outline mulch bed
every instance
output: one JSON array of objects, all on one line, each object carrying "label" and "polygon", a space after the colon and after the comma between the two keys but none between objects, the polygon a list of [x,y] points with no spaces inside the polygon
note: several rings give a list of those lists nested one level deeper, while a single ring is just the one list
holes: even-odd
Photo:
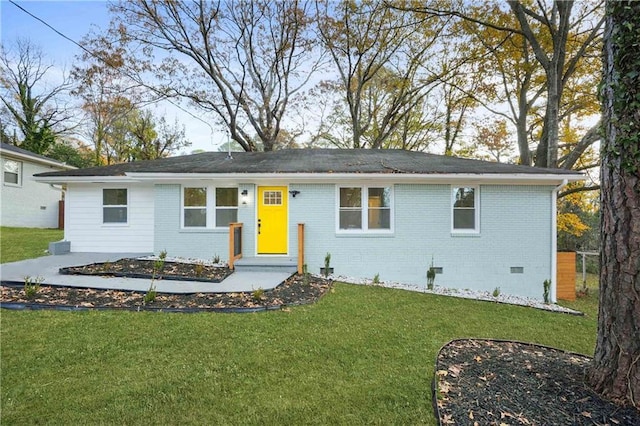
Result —
[{"label": "mulch bed", "polygon": [[[111,262],[97,263],[86,265],[62,268],[58,271],[62,274],[75,275],[93,275],[138,278],[145,278],[150,279],[154,273],[154,267],[157,261],[131,258],[124,258]],[[233,271],[226,266],[211,265],[202,263],[164,262],[159,270],[155,271],[155,275],[156,279],[172,280],[184,280],[219,283],[232,273]]]},{"label": "mulch bed", "polygon": [[35,308],[49,305],[53,307],[57,306],[89,308],[141,309],[140,308],[159,310],[227,310],[275,309],[315,302],[331,288],[333,282],[320,277],[309,275],[306,283],[302,275],[294,275],[272,290],[258,290],[253,292],[221,293],[171,294],[158,293],[153,301],[145,305],[144,300],[145,292],[139,292],[93,289],[87,289],[42,285],[33,299],[26,298],[23,286],[2,286],[0,303],[6,307],[12,304],[25,304],[27,308]]},{"label": "mulch bed", "polygon": [[434,401],[439,424],[488,425],[640,425],[640,412],[633,408],[621,408],[599,397],[585,384],[585,370],[591,359],[585,356],[531,344],[485,340],[455,340],[444,346],[437,356]]}]

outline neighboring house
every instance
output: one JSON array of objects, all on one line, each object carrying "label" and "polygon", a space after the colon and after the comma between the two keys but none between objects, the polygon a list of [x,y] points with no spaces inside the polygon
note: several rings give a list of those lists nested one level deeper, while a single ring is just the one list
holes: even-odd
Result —
[{"label": "neighboring house", "polygon": [[2,181],[0,197],[1,211],[0,222],[1,226],[17,227],[58,228],[58,216],[59,202],[62,198],[62,188],[38,183],[33,180],[33,174],[52,171],[71,170],[75,168],[44,156],[39,155],[12,145],[1,143],[0,148],[0,161],[2,169]]},{"label": "neighboring house", "polygon": [[[331,256],[331,266],[338,275],[370,278],[379,273],[380,279],[424,286],[431,261],[438,272],[435,285],[493,291],[497,286],[505,293],[542,298],[543,281],[556,276],[556,195],[560,187],[570,181],[582,180],[582,174],[570,171],[494,163],[397,150],[300,150],[247,153],[207,153],[94,168],[39,174],[36,179],[44,183],[67,184],[65,238],[74,252],[166,252],[170,255],[204,259],[229,258],[229,223],[242,222],[242,253],[245,258],[294,258],[298,256],[298,224],[304,224],[304,261],[310,272],[318,273],[328,252]],[[555,301],[555,282],[551,294]]]}]

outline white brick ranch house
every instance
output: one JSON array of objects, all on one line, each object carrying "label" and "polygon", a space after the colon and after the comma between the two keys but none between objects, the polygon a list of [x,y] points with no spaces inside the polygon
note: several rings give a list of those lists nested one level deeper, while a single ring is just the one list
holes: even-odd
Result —
[{"label": "white brick ranch house", "polygon": [[328,252],[336,274],[370,278],[379,273],[380,279],[424,286],[431,260],[438,271],[435,285],[491,291],[498,286],[502,292],[542,299],[543,281],[553,277],[552,298],[555,302],[556,250],[556,195],[566,182],[583,179],[577,172],[495,163],[398,150],[358,150],[304,149],[246,153],[204,153],[156,160],[41,174],[35,176],[39,182],[67,184],[65,240],[70,242],[71,252],[167,252],[171,256],[210,259],[218,254],[223,259],[231,258],[230,222],[243,224],[233,246],[245,258],[291,259],[307,264],[310,272],[318,273]]}]

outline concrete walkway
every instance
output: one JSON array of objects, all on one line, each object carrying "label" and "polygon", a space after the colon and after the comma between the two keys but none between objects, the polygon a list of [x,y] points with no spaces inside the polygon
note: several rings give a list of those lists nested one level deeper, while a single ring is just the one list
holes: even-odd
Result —
[{"label": "concrete walkway", "polygon": [[[25,277],[29,276],[33,278],[42,277],[42,284],[59,286],[136,291],[144,292],[148,290],[151,283],[150,279],[72,275],[63,275],[58,272],[59,268],[111,261],[112,262],[122,258],[141,257],[152,253],[69,253],[64,255],[48,256],[10,263],[0,264],[0,278],[2,282],[24,283]],[[193,281],[155,280],[156,291],[164,293],[205,293],[250,292],[259,288],[266,290],[273,289],[289,277],[290,273],[275,271],[236,271],[220,283],[212,283]]]}]

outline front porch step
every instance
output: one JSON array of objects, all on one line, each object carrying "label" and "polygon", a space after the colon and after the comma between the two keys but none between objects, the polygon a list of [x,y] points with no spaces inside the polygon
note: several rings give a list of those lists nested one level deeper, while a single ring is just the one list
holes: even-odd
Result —
[{"label": "front porch step", "polygon": [[244,257],[234,262],[234,268],[238,271],[277,271],[295,273],[297,270],[297,258],[289,257]]}]

